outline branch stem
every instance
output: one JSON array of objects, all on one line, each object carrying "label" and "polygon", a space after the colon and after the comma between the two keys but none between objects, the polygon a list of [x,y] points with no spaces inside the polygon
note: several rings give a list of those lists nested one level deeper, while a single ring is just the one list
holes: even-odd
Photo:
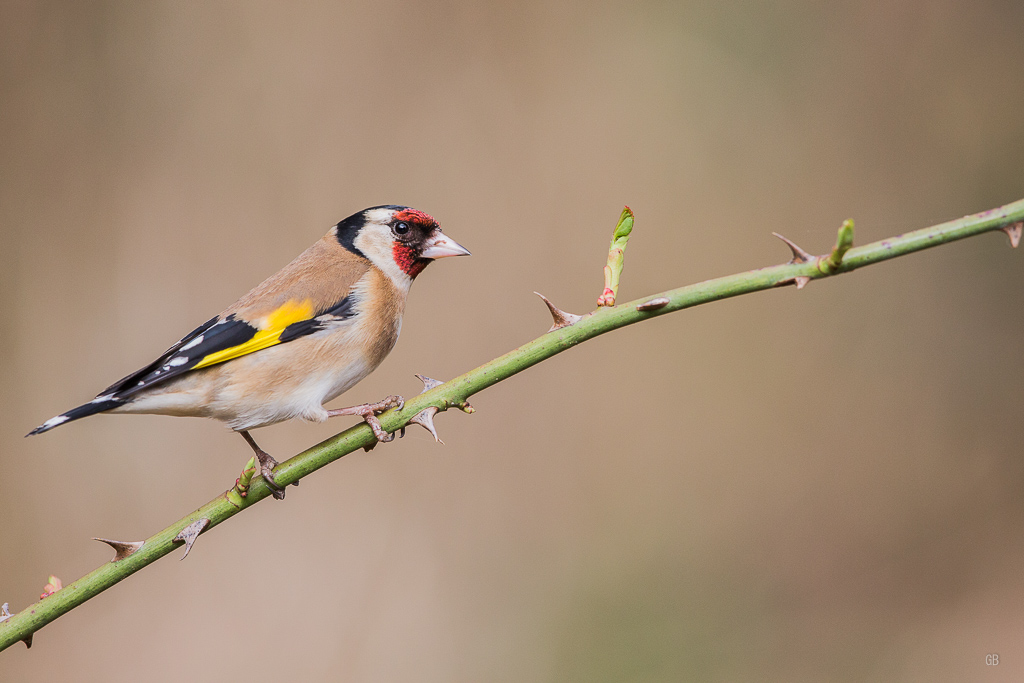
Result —
[{"label": "branch stem", "polygon": [[[1024,218],[1024,199],[1005,206],[844,251],[837,266],[821,269],[825,256],[810,262],[779,265],[713,279],[648,296],[626,304],[601,308],[570,325],[555,329],[483,365],[411,399],[400,412],[392,410],[380,416],[381,426],[390,433],[406,426],[418,413],[431,406],[441,411],[464,404],[470,396],[588,339],[638,322],[694,306],[795,282],[797,278],[820,279],[968,237],[1001,229]],[[209,519],[205,532],[271,495],[262,476],[253,479],[245,499],[226,490],[210,502],[146,540],[141,548],[124,559],[107,562],[99,568],[0,623],[0,651],[29,637],[43,626],[183,545],[174,538],[185,528],[201,519]],[[353,427],[285,461],[274,470],[278,485],[288,485],[355,450],[377,443],[372,431],[365,423]],[[652,310],[637,310],[637,306],[653,297],[667,298],[668,304]]]}]

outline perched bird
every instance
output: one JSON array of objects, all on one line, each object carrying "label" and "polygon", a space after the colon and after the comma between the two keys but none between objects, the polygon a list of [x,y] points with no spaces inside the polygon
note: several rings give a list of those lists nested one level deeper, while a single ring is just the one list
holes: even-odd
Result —
[{"label": "perched bird", "polygon": [[406,299],[414,278],[434,259],[471,253],[443,234],[437,221],[422,211],[402,206],[389,205],[369,208],[340,221],[323,238],[221,313],[189,333],[153,362],[110,386],[90,402],[51,418],[28,434],[38,434],[71,421],[98,413],[137,413],[208,417],[221,420],[244,437],[259,459],[262,473],[277,498],[283,498],[284,492],[274,481],[272,471],[277,462],[254,442],[248,430],[297,417],[318,422],[337,415],[362,415],[381,442],[394,439],[383,431],[375,415],[392,407],[401,407],[402,399],[393,395],[378,403],[331,410],[322,407],[371,373],[392,349],[399,335]]}]

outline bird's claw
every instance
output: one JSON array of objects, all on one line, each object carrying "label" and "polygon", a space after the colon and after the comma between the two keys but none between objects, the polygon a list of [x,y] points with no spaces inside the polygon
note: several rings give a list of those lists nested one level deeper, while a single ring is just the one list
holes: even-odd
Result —
[{"label": "bird's claw", "polygon": [[363,416],[365,421],[371,428],[378,442],[385,443],[393,441],[396,435],[387,433],[383,428],[375,414],[370,412]]},{"label": "bird's claw", "polygon": [[266,484],[274,498],[282,501],[285,497],[285,487],[278,485],[273,475],[273,468],[278,464],[271,456],[267,455],[268,463],[261,459],[261,466],[260,470]]},{"label": "bird's claw", "polygon": [[285,488],[277,484],[273,475],[273,469],[278,463],[270,454],[262,450],[255,442],[247,431],[240,431],[240,433],[253,450],[260,466],[260,472],[264,479],[274,498],[282,501],[285,497]]},{"label": "bird's claw", "polygon": [[369,405],[370,411],[363,415],[364,420],[370,425],[378,442],[387,443],[393,441],[395,437],[394,433],[389,434],[384,430],[376,416],[391,409],[400,410],[404,408],[405,402],[403,397],[399,395],[389,395],[388,397],[377,403]]},{"label": "bird's claw", "polygon": [[347,415],[359,415],[370,426],[378,442],[388,443],[394,439],[394,434],[388,434],[383,428],[376,416],[391,409],[401,410],[405,404],[404,398],[399,395],[391,395],[381,401],[347,408],[328,410],[328,417]]},{"label": "bird's claw", "polygon": [[380,414],[388,410],[393,408],[400,411],[404,406],[405,402],[403,397],[399,395],[390,395],[382,401],[372,404],[367,404],[367,407],[376,415]]}]

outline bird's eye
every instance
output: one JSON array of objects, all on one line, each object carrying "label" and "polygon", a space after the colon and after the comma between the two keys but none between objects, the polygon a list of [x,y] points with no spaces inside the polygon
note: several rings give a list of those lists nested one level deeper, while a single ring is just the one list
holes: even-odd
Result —
[{"label": "bird's eye", "polygon": [[409,232],[409,227],[407,223],[403,222],[400,222],[395,225],[393,229],[395,233],[399,235],[403,235]]}]

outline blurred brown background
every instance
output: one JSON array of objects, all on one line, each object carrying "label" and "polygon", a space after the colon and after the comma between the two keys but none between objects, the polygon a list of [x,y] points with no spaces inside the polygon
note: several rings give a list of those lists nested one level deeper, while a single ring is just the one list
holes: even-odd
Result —
[{"label": "blurred brown background", "polygon": [[[138,367],[298,254],[340,219],[371,204],[404,203],[429,211],[475,256],[432,266],[414,287],[401,341],[382,367],[335,405],[419,391],[413,372],[448,379],[544,332],[550,323],[534,289],[574,312],[588,311],[599,293],[608,238],[624,202],[639,216],[623,275],[623,299],[788,259],[773,230],[824,253],[843,218],[855,217],[859,244],[1024,198],[1024,9],[1014,2],[346,3],[6,2],[0,8],[0,482],[0,600],[19,610],[37,598],[50,572],[70,582],[108,559],[112,551],[89,538],[143,539],[228,488],[250,454],[242,440],[212,421],[102,415],[26,441],[24,433]],[[240,673],[255,681],[998,681],[1024,677],[1024,469],[1021,412],[1024,257],[998,232],[829,280],[705,306],[602,337],[479,395],[473,417],[451,412],[437,419],[445,447],[420,430],[371,454],[355,453],[293,488],[284,504],[268,501],[202,538],[187,561],[163,560],[42,630],[30,651],[19,645],[0,655],[0,679],[15,681],[219,681]],[[282,459],[336,432],[348,422],[279,425],[256,433],[261,444]]]}]

